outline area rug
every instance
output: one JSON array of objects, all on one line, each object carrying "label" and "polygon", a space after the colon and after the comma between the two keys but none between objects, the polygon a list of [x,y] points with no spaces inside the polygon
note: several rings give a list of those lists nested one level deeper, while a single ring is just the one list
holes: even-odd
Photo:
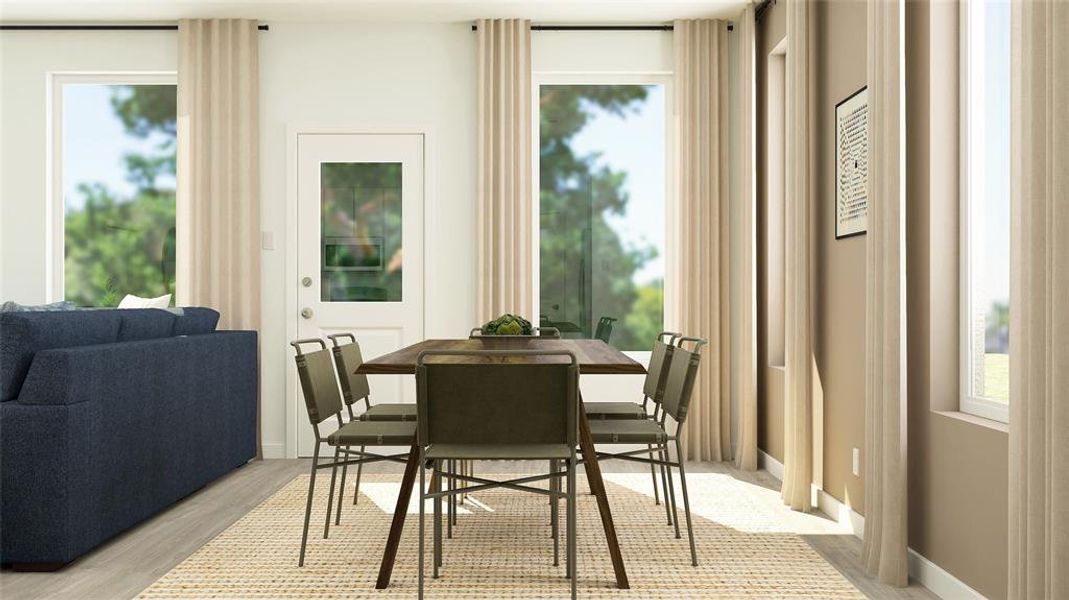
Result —
[{"label": "area rug", "polygon": [[[616,590],[594,497],[581,492],[578,512],[579,593],[581,598],[679,599],[684,598],[861,598],[865,597],[801,538],[787,530],[777,516],[755,496],[754,487],[724,474],[704,473],[689,476],[699,567],[691,567],[685,526],[677,540],[662,507],[654,505],[649,474],[606,474],[609,496],[632,589]],[[328,478],[319,477],[305,566],[297,566],[308,475],[293,480],[141,593],[140,598],[415,598],[416,586],[418,504],[412,504],[389,589],[379,592],[374,586],[400,480],[398,475],[366,475],[357,506],[351,504],[352,478],[347,486],[341,525],[331,527],[329,539],[322,539]],[[430,521],[428,517],[426,598],[569,598],[569,582],[564,577],[563,542],[560,567],[553,567],[548,508],[545,497],[503,490],[476,493],[460,512],[453,538],[444,541],[444,565],[439,579],[430,579]],[[579,477],[578,490],[586,490],[585,480]],[[681,521],[683,501],[677,490]]]}]

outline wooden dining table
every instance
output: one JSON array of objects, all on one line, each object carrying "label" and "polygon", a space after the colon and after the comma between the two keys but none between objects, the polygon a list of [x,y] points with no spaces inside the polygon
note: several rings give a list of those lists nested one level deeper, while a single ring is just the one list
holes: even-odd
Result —
[{"label": "wooden dining table", "polygon": [[[516,337],[502,338],[483,337],[479,339],[438,339],[426,340],[365,362],[355,372],[363,374],[415,374],[419,353],[430,350],[560,350],[572,352],[576,356],[581,374],[645,374],[646,370],[641,364],[600,340],[550,339],[537,337],[521,338]],[[579,407],[579,443],[590,489],[596,499],[618,588],[628,590],[629,584],[604,484],[585,411]],[[409,452],[387,542],[382,557],[376,588],[384,589],[389,585],[396,556],[419,466],[419,447],[414,443]],[[558,361],[560,357],[539,355],[521,356],[502,357],[466,356],[449,358],[471,363],[517,362],[536,363]]]}]

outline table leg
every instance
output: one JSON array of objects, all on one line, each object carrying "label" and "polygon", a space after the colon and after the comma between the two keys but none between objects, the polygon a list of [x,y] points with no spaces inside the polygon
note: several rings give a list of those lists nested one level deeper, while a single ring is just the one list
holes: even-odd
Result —
[{"label": "table leg", "polygon": [[418,472],[419,460],[419,447],[413,443],[410,450],[401,484],[389,535],[384,551],[376,585],[376,589],[385,589],[389,585],[404,524],[412,492]]},{"label": "table leg", "polygon": [[596,453],[588,420],[582,403],[579,408],[579,439],[589,487],[596,498],[608,548],[615,572],[617,587],[621,589],[629,589],[629,584],[605,488]]}]

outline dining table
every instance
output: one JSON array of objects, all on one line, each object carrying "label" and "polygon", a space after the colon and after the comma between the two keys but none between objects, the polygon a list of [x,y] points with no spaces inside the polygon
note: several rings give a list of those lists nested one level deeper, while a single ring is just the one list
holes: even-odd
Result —
[{"label": "dining table", "polygon": [[[646,374],[645,366],[599,339],[565,339],[530,336],[510,336],[498,338],[486,336],[476,339],[429,339],[364,362],[356,369],[357,373],[369,375],[394,374],[400,375],[415,374],[418,358],[422,352],[434,350],[558,350],[572,352],[576,357],[581,375],[606,374]],[[587,419],[580,394],[579,427],[579,444],[590,491],[595,496],[618,589],[629,589],[629,584],[605,486]],[[376,589],[385,589],[389,584],[413,489],[417,478],[420,452],[417,444],[413,444],[409,451],[398,497],[376,584]],[[560,357],[537,355],[484,356],[467,355],[449,358],[456,361],[479,364],[518,363],[540,363],[558,361]]]}]

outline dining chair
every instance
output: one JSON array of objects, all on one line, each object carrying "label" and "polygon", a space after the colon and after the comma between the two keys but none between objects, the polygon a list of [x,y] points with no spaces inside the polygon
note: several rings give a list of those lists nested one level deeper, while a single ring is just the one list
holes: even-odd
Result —
[{"label": "dining chair", "polygon": [[[507,335],[483,334],[481,327],[472,328],[469,334],[469,339],[531,338],[535,337],[549,339],[561,339],[561,332],[558,328],[549,326],[533,327],[531,334]],[[451,497],[449,504],[451,515],[449,519],[450,529],[447,537],[452,537],[451,527],[456,523],[456,501],[458,497],[462,504],[466,499],[466,494],[461,494],[457,497]],[[475,475],[474,461],[461,461],[455,466],[468,475]],[[452,472],[453,468],[448,470]]]},{"label": "dining chair", "polygon": [[[415,440],[416,421],[395,422],[354,420],[345,424],[342,417],[342,401],[330,352],[322,338],[296,340],[290,343],[296,350],[295,361],[309,420],[315,435],[315,440],[300,552],[299,567],[304,563],[317,470],[331,468],[331,480],[327,503],[324,539],[329,535],[331,513],[338,466],[356,465],[387,460],[405,462],[407,454],[385,455],[364,452],[355,453],[348,451],[342,459],[340,449],[358,446],[364,449],[368,446],[411,446]],[[320,450],[323,443],[334,448],[334,458],[329,462],[320,464]],[[325,436],[320,430],[320,425],[331,418],[336,420],[339,428]],[[304,352],[301,346],[318,344],[319,350]]]},{"label": "dining chair", "polygon": [[[416,406],[410,403],[371,403],[368,376],[356,372],[363,362],[360,346],[354,334],[346,332],[326,336],[332,341],[332,349],[349,421],[359,420],[370,421],[416,421]],[[336,514],[336,524],[340,523],[342,503],[348,467],[343,465]],[[358,502],[360,485],[362,474],[362,465],[358,465],[353,500],[355,506]],[[354,412],[354,405],[363,400],[364,410],[358,413]],[[349,454],[352,450],[346,447],[342,453]],[[348,343],[340,343],[348,338]]]},{"label": "dining chair", "polygon": [[[643,397],[641,403],[629,401],[591,402],[584,403],[586,415],[591,420],[620,419],[646,419],[655,418],[660,406],[668,371],[667,367],[671,362],[675,342],[683,334],[666,331],[659,333],[652,346],[650,359],[643,385]],[[655,504],[661,505],[656,474],[656,465],[650,464]],[[666,500],[668,492],[667,485],[667,476],[664,465],[660,466],[662,483]],[[666,501],[666,513],[669,527],[673,524],[671,512]],[[648,447],[652,456],[654,451],[652,445]]]},{"label": "dining chair", "polygon": [[609,343],[613,331],[614,323],[618,319],[606,316],[602,316],[597,324],[595,329],[594,338]]},{"label": "dining chair", "polygon": [[[676,537],[681,538],[677,513],[674,486],[672,479],[672,466],[679,470],[692,562],[692,566],[698,566],[680,437],[688,412],[693,388],[701,358],[700,349],[707,343],[705,339],[694,337],[680,337],[672,353],[671,361],[668,366],[662,399],[654,419],[611,419],[590,421],[591,435],[596,446],[645,444],[658,447],[660,458],[654,458],[649,450],[635,450],[616,453],[597,452],[597,457],[584,456],[583,460],[619,459],[666,466],[668,475],[666,498],[670,504]],[[676,459],[672,460],[668,445],[672,441],[676,450]],[[684,349],[684,343],[694,343],[690,350]],[[671,417],[673,427],[667,427],[667,417]]]},{"label": "dining chair", "polygon": [[[418,418],[417,441],[420,448],[420,491],[418,583],[419,598],[424,594],[425,499],[434,499],[433,550],[434,577],[438,578],[441,555],[440,498],[494,488],[502,488],[545,495],[551,499],[551,532],[554,542],[554,565],[558,565],[559,543],[556,499],[566,498],[566,574],[571,580],[571,598],[576,598],[576,446],[578,439],[578,360],[572,352],[558,350],[523,349],[472,351],[457,350],[425,351],[418,356],[416,373]],[[491,480],[465,474],[452,474],[464,487],[426,492],[423,484],[427,465],[463,460],[550,460],[551,472],[501,481]],[[559,484],[560,472],[554,467],[562,461],[566,463],[567,491],[562,493]],[[506,362],[502,359],[540,357],[539,362]],[[532,482],[550,480],[548,489],[531,487]]]}]

